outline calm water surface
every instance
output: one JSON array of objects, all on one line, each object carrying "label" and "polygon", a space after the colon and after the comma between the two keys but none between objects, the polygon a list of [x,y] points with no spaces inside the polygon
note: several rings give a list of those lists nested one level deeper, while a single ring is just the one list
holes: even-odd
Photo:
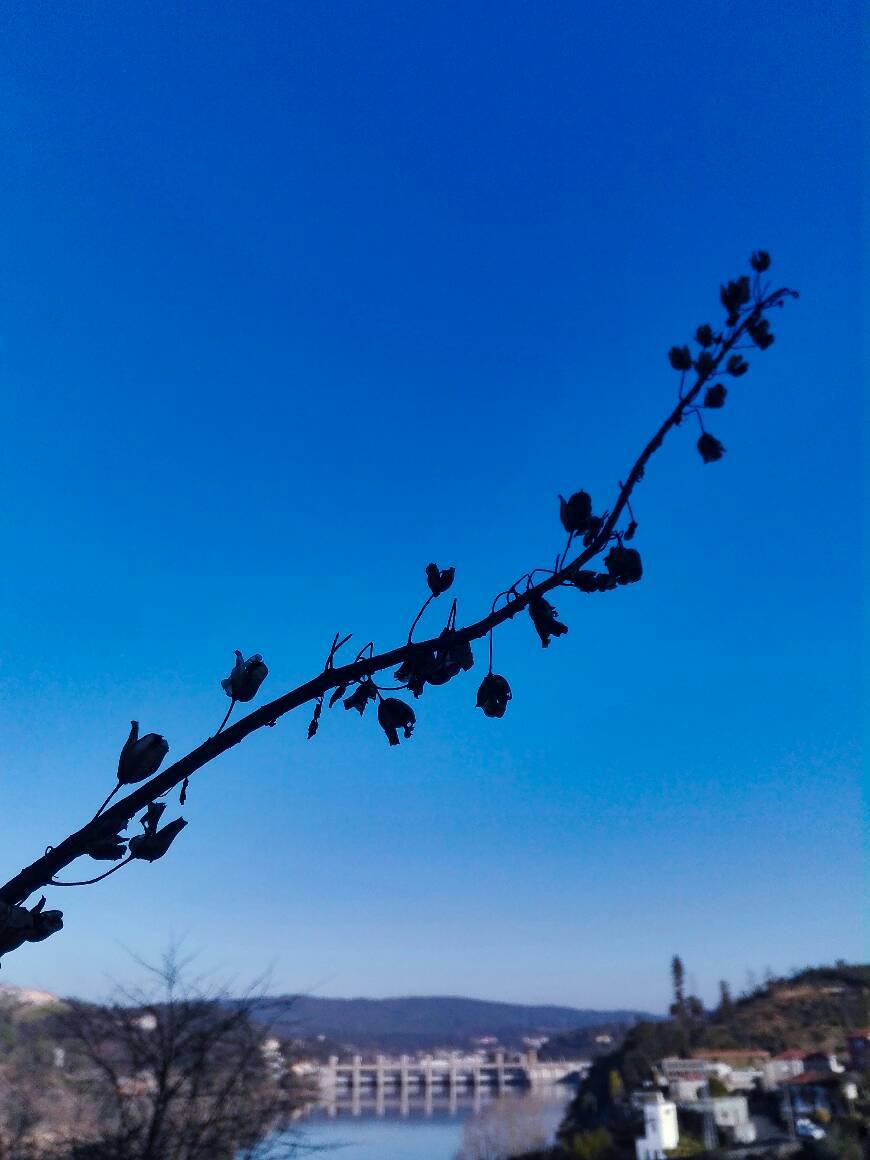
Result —
[{"label": "calm water surface", "polygon": [[574,1090],[558,1086],[541,1092],[512,1092],[475,1101],[471,1098],[433,1103],[428,1110],[422,1102],[412,1102],[402,1111],[397,1103],[387,1103],[380,1115],[372,1102],[352,1108],[350,1102],[339,1102],[328,1109],[325,1105],[312,1105],[300,1118],[294,1136],[303,1144],[325,1147],[339,1160],[480,1160],[484,1157],[506,1156],[550,1142]]}]

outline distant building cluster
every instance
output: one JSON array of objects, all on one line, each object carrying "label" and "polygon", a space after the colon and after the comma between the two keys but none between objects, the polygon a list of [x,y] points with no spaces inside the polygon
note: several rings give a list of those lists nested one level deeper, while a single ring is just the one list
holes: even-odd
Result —
[{"label": "distant building cluster", "polygon": [[859,1076],[870,1066],[870,1027],[853,1031],[847,1038],[847,1060],[841,1061],[834,1053],[788,1051],[775,1055],[756,1049],[699,1051],[686,1058],[669,1057],[661,1060],[654,1070],[655,1084],[630,1094],[631,1103],[644,1115],[644,1135],[636,1140],[636,1160],[663,1160],[679,1143],[680,1118],[692,1117],[693,1125],[702,1124],[705,1146],[714,1147],[720,1133],[735,1145],[753,1144],[760,1138],[756,1121],[750,1113],[749,1096],[759,1092],[779,1097],[781,1117],[791,1137],[825,1138],[823,1123],[839,1112],[847,1112],[858,1097]]}]

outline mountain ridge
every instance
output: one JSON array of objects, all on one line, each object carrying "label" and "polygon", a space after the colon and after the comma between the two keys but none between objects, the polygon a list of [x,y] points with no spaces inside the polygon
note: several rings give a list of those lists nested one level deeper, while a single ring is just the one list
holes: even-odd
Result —
[{"label": "mountain ridge", "polygon": [[269,1005],[290,1001],[290,1011],[279,1016],[277,1025],[283,1033],[302,1040],[323,1037],[338,1044],[386,1050],[417,1050],[435,1047],[467,1047],[477,1040],[490,1038],[507,1047],[520,1046],[524,1038],[545,1038],[561,1031],[580,1028],[624,1029],[640,1019],[655,1020],[660,1017],[635,1009],[604,1009],[578,1008],[552,1004],[521,1004],[459,996],[431,995],[410,995],[372,999],[363,997],[337,998],[298,994],[264,999],[264,1010],[269,1012]]}]

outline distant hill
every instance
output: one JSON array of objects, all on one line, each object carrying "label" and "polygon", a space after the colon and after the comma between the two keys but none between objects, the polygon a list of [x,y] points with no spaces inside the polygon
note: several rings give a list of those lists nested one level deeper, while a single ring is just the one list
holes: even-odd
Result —
[{"label": "distant hill", "polygon": [[425,1050],[437,1047],[469,1048],[476,1040],[490,1037],[506,1047],[520,1047],[524,1038],[549,1037],[568,1029],[585,1028],[623,1029],[641,1018],[655,1018],[635,1010],[594,1010],[555,1006],[527,1006],[458,997],[411,997],[380,999],[338,999],[298,996],[286,1016],[281,1017],[276,1028],[281,1034],[298,1039],[313,1039],[319,1035],[340,1044],[366,1050],[379,1049],[387,1052]]},{"label": "distant hill", "polygon": [[[787,1050],[844,1052],[849,1030],[870,1025],[870,966],[841,964],[830,967],[807,968],[788,978],[771,979],[747,995],[694,1019],[682,1022],[671,1019],[634,1027],[612,1057],[612,1063],[634,1082],[654,1060],[669,1054],[681,1055],[706,1049],[734,1050],[747,1047],[766,1050],[774,1054]],[[541,1051],[542,1058],[574,1055],[588,1034],[581,1029],[554,1036]]]},{"label": "distant hill", "polygon": [[867,1026],[870,1021],[870,966],[841,964],[830,967],[808,968],[789,978],[774,979],[734,1003],[731,1009],[718,1009],[711,1014],[703,1032],[701,1046],[723,1048],[749,1046],[763,1048],[775,1053],[785,1050],[843,1050],[848,1032],[854,1028]]},{"label": "distant hill", "polygon": [[40,1007],[59,1003],[58,997],[48,992],[32,988],[25,988],[9,984],[0,984],[0,1007]]}]

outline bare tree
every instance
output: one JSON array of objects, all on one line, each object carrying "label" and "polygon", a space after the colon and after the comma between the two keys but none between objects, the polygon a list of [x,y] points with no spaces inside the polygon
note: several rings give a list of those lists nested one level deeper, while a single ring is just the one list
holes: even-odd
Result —
[{"label": "bare tree", "polygon": [[[461,628],[457,624],[457,603],[454,599],[442,631],[426,640],[414,641],[414,632],[428,606],[452,587],[455,569],[429,564],[425,571],[429,592],[402,643],[379,654],[371,641],[348,664],[336,664],[337,655],[351,637],[335,635],[320,673],[228,726],[235,704],[252,702],[269,671],[261,656],[236,654],[236,665],[221,685],[231,703],[216,733],[161,773],[157,772],[169,748],[164,738],[155,732],[140,736],[136,720],[120,753],[116,784],[94,816],[78,830],[51,847],[0,887],[0,956],[29,941],[41,941],[62,928],[62,911],[45,908],[45,895],[28,908],[27,900],[47,887],[91,885],[137,860],[152,862],[163,856],[187,823],[181,816],[161,826],[166,794],[180,786],[180,804],[185,803],[190,776],[261,728],[274,726],[282,716],[308,703],[314,703],[307,736],[316,736],[326,696],[330,709],[339,702],[363,715],[371,702],[391,746],[412,735],[417,717],[409,702],[385,694],[397,689],[377,683],[375,675],[391,669],[398,686],[418,698],[426,686],[442,685],[473,666],[472,642],[488,638],[488,670],[477,691],[477,704],[489,718],[503,717],[512,694],[507,678],[493,670],[493,635],[496,628],[526,612],[544,648],[569,631],[546,596],[565,586],[585,594],[607,592],[641,579],[642,565],[638,549],[628,546],[638,528],[631,501],[651,459],[674,429],[692,416],[701,428],[696,446],[705,464],[721,460],[725,448],[706,428],[704,415],[725,405],[728,380],[741,378],[749,368],[742,352],[767,349],[774,341],[766,314],[797,294],[788,288],[772,290],[764,279],[771,260],[763,250],[750,257],[751,272],[726,283],[719,292],[726,319],[717,329],[705,323],[694,332],[695,351],[687,345],[671,347],[667,359],[679,376],[678,399],[621,482],[611,507],[597,514],[590,495],[583,488],[560,500],[559,514],[566,538],[550,566],[532,568],[497,594],[485,616]],[[114,862],[110,869],[93,877],[59,881],[57,875],[81,857]],[[127,837],[122,834],[142,809],[142,833]],[[120,789],[140,783],[137,788],[112,804]],[[587,567],[603,554],[603,570]]]},{"label": "bare tree", "polygon": [[171,949],[158,967],[146,965],[152,976],[152,986],[133,991],[120,990],[111,1004],[104,1006],[71,1000],[57,1027],[65,1048],[69,1078],[76,1083],[89,1110],[68,1130],[61,1148],[50,1155],[76,1160],[212,1160],[286,1156],[297,1152],[296,1139],[286,1131],[292,1110],[300,1105],[304,1094],[295,1086],[282,1058],[280,1041],[272,1034],[275,1021],[286,1017],[290,1001],[265,1000],[260,982],[236,997],[225,988],[209,988],[190,977],[189,964]]}]

